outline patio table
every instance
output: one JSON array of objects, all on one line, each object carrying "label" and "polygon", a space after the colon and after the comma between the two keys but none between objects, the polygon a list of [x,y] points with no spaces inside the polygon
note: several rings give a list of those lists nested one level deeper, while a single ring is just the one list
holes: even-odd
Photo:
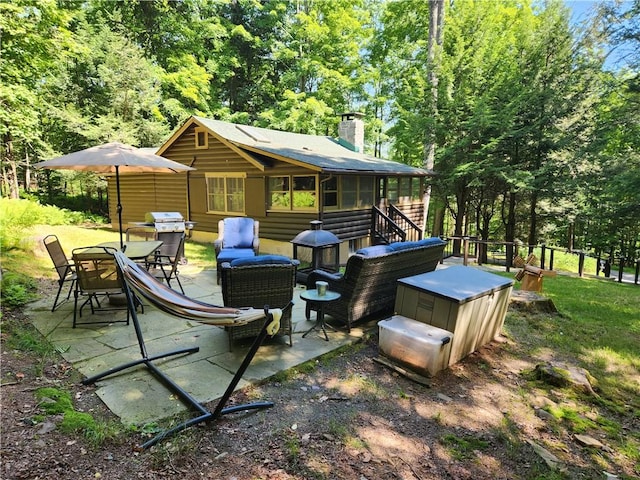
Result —
[{"label": "patio table", "polygon": [[[163,243],[162,241],[126,241],[124,245],[123,251],[128,258],[132,260],[144,260],[158,250]],[[100,247],[112,248],[120,251],[120,242],[116,241],[114,242],[106,242],[96,245]]]},{"label": "patio table", "polygon": [[317,313],[317,317],[316,322],[313,327],[303,334],[302,337],[304,338],[312,331],[319,328],[324,334],[325,340],[329,342],[329,339],[326,331],[326,327],[336,330],[332,326],[326,323],[324,319],[324,305],[329,302],[335,301],[341,298],[341,294],[340,293],[328,290],[322,295],[319,294],[317,289],[302,291],[299,296],[305,301],[312,304],[312,309],[315,309]]}]

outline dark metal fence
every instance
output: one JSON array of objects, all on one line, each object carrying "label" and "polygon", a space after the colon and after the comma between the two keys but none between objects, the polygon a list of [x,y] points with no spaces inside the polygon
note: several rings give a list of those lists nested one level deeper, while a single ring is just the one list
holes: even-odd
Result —
[{"label": "dark metal fence", "polygon": [[[633,260],[622,257],[613,257],[598,255],[582,250],[570,250],[560,247],[548,246],[544,243],[536,245],[527,245],[520,242],[506,242],[483,240],[472,237],[445,237],[444,240],[448,242],[444,252],[444,258],[453,256],[455,251],[459,251],[459,256],[463,258],[463,264],[467,265],[471,257],[479,265],[484,264],[503,265],[508,273],[514,266],[513,262],[516,255],[520,255],[525,259],[527,252],[531,252],[535,249],[540,249],[540,267],[543,269],[554,270],[555,252],[562,252],[578,256],[578,274],[581,278],[585,273],[585,258],[594,258],[596,262],[595,276],[599,276],[601,272],[606,278],[610,278],[617,268],[617,281],[622,282],[625,274],[623,268],[631,266],[634,270],[633,277],[635,285],[639,284],[640,272],[640,259]],[[454,248],[454,242],[459,242],[459,247]],[[508,255],[508,251],[514,254]]]}]

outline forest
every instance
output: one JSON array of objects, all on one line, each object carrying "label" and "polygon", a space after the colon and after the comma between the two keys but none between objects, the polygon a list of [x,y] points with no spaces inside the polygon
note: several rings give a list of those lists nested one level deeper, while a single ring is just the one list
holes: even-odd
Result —
[{"label": "forest", "polygon": [[589,14],[576,18],[567,4],[559,0],[221,0],[0,0],[0,117],[1,197],[33,198],[45,203],[106,214],[105,181],[88,173],[34,171],[33,163],[113,140],[141,147],[159,147],[189,115],[302,133],[336,136],[340,113],[358,111],[366,116],[366,153],[434,170],[427,193],[429,233],[558,246],[638,260],[640,248],[640,0],[594,2]]}]

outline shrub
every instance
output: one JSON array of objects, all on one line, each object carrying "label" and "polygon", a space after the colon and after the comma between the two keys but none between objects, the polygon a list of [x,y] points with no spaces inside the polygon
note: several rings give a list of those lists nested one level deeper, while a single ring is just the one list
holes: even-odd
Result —
[{"label": "shrub", "polygon": [[20,248],[26,230],[36,225],[62,225],[79,224],[88,221],[95,222],[102,219],[80,212],[75,212],[48,205],[43,205],[34,200],[0,198],[0,249],[7,250]]},{"label": "shrub", "polygon": [[2,276],[0,295],[3,305],[12,308],[16,308],[36,299],[37,286],[35,280],[25,275],[12,272],[4,272]]}]

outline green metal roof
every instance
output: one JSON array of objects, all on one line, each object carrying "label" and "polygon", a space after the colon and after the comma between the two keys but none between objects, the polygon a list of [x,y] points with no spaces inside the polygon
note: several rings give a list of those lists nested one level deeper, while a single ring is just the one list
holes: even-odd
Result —
[{"label": "green metal roof", "polygon": [[362,173],[394,175],[428,176],[428,170],[410,166],[397,162],[383,159],[352,151],[339,143],[337,139],[327,136],[321,136],[286,132],[263,128],[236,124],[194,116],[196,121],[216,134],[231,142],[240,148],[246,147],[263,152],[266,156],[276,155],[321,168],[324,173]]}]

